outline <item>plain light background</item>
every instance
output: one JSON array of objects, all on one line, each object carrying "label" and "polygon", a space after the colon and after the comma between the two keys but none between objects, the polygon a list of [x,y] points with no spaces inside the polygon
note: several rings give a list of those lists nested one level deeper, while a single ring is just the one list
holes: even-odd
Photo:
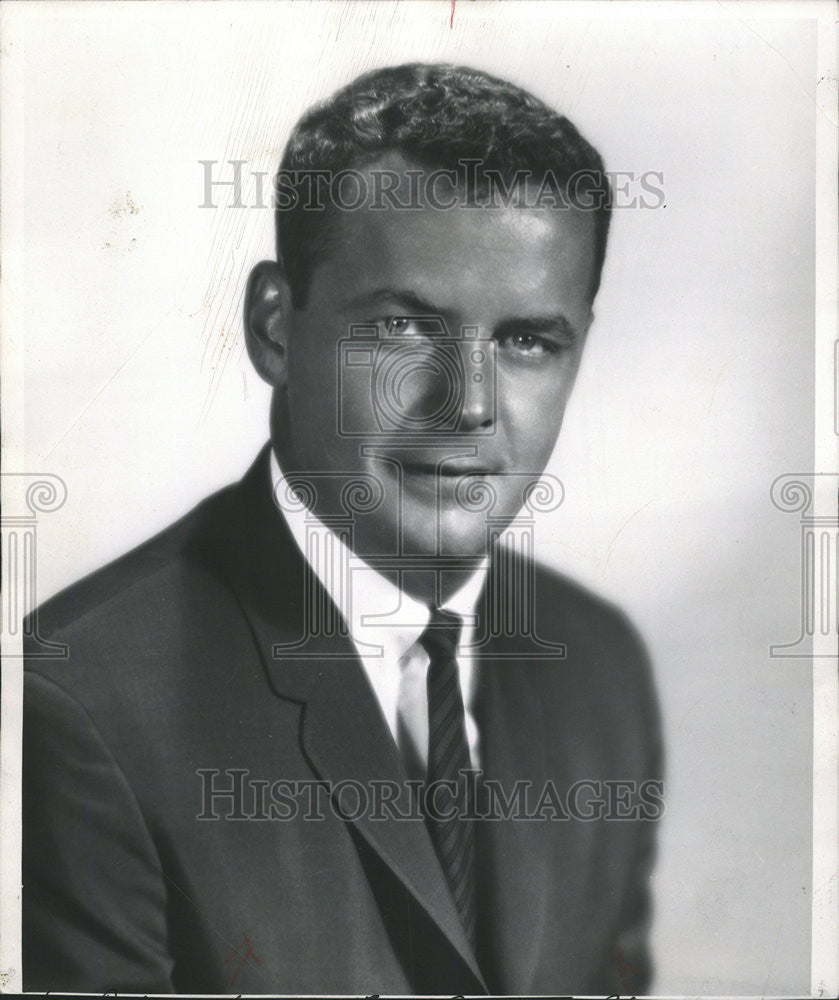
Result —
[{"label": "plain light background", "polygon": [[591,339],[551,470],[565,483],[566,503],[539,523],[539,556],[626,607],[648,642],[659,683],[668,749],[667,803],[655,880],[655,993],[803,994],[810,990],[812,676],[807,661],[770,659],[769,645],[794,641],[800,633],[799,528],[796,516],[774,509],[768,493],[776,476],[813,468],[815,24],[805,17],[764,16],[774,6],[628,5],[618,12],[580,5],[463,2],[399,4],[36,4],[23,21],[25,134],[25,469],[59,474],[69,487],[66,505],[38,522],[38,598],[42,599],[168,524],[210,491],[242,475],[267,435],[268,390],[250,369],[242,339],[241,302],[248,269],[273,249],[271,211],[231,208],[229,191],[218,189],[219,209],[203,209],[203,160],[247,160],[246,170],[273,171],[293,121],[312,103],[368,68],[411,60],[461,61],[506,76],[562,110],[602,152],[610,170],[663,172],[666,208],[617,210]]}]

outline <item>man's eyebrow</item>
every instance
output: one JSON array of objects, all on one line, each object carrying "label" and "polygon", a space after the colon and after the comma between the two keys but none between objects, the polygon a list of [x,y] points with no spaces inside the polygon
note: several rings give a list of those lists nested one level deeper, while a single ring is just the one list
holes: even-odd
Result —
[{"label": "man's eyebrow", "polygon": [[364,307],[369,308],[383,302],[393,302],[418,315],[438,315],[444,312],[440,307],[430,302],[414,291],[409,289],[395,289],[386,287],[376,289],[364,292],[345,301],[341,304],[343,308]]},{"label": "man's eyebrow", "polygon": [[571,341],[576,341],[579,336],[579,332],[563,313],[558,313],[553,315],[541,316],[526,316],[506,319],[497,324],[494,333],[495,337],[500,337],[515,333],[536,334],[542,334],[557,333]]}]

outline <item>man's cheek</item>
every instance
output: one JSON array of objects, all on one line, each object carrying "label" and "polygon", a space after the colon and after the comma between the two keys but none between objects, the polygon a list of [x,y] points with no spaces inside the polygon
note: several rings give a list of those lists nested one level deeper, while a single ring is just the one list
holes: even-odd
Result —
[{"label": "man's cheek", "polygon": [[522,457],[526,455],[536,460],[546,451],[550,453],[560,431],[567,399],[567,393],[563,392],[561,386],[554,384],[546,386],[535,386],[522,387],[519,395],[507,408],[506,419],[507,429],[517,441],[517,454]]}]

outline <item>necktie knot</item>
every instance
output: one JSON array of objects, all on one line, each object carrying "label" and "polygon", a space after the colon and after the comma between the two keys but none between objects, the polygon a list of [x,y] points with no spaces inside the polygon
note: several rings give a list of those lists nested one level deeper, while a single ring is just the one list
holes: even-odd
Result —
[{"label": "necktie knot", "polygon": [[463,626],[462,619],[455,613],[432,607],[429,621],[419,640],[432,661],[439,657],[448,658],[455,658]]}]

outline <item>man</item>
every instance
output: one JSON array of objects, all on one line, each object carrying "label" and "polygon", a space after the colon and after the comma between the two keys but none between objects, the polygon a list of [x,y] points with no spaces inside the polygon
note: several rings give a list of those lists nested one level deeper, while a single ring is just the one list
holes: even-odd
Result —
[{"label": "man", "polygon": [[271,441],[241,483],[212,497],[166,532],[47,603],[29,628],[67,647],[67,660],[28,662],[24,759],[24,972],[26,988],[211,993],[640,993],[647,982],[648,879],[660,793],[659,725],[648,668],[634,631],[616,610],[531,562],[532,536],[523,530],[519,552],[497,544],[519,511],[533,509],[540,476],[552,452],[592,318],[608,230],[609,192],[600,157],[568,121],[513,85],[461,67],[412,65],[377,71],[355,81],[298,123],[285,151],[276,189],[278,256],[255,267],[247,290],[245,328],[250,357],[272,387]]}]

